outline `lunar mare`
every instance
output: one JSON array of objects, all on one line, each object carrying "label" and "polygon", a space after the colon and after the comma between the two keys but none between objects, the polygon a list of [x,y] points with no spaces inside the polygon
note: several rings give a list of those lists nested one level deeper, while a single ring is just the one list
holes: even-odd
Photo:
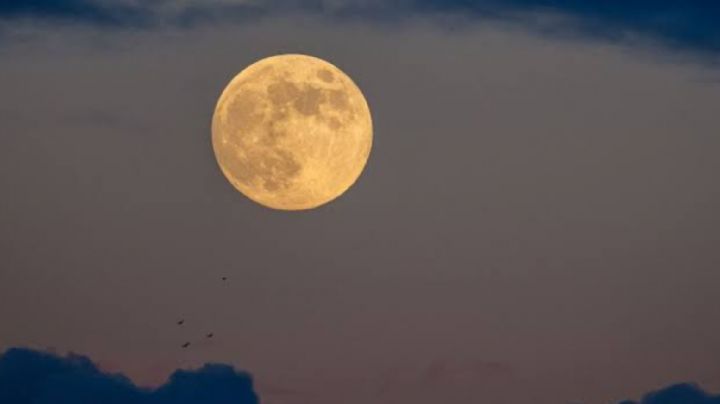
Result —
[{"label": "lunar mare", "polygon": [[224,175],[235,188],[251,199],[270,208],[286,210],[300,210],[314,208],[334,200],[352,186],[365,167],[372,145],[372,123],[370,111],[362,92],[348,76],[332,64],[314,57],[302,55],[280,55],[263,59],[249,66],[232,79],[223,92],[217,104],[212,122],[212,142],[216,158]]}]

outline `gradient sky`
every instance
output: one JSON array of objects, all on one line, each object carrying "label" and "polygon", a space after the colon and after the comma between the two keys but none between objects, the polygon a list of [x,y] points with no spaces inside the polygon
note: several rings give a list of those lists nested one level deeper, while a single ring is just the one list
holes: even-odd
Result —
[{"label": "gradient sky", "polygon": [[[86,353],[107,369],[124,372],[141,384],[160,384],[172,370],[220,360],[253,373],[266,404],[601,403],[619,401],[674,382],[693,381],[712,391],[720,391],[720,293],[720,186],[720,67],[720,6],[715,2],[638,1],[635,6],[598,6],[599,2],[523,0],[507,1],[270,1],[262,3],[170,1],[36,0],[0,4],[0,344]],[[281,53],[307,53],[335,63],[356,81],[368,100],[375,125],[374,147],[364,174],[350,191],[332,204],[310,212],[277,212],[257,206],[233,189],[217,168],[210,142],[210,121],[219,94],[233,75],[260,58]],[[185,340],[198,340],[210,330],[216,339],[179,350]]]}]

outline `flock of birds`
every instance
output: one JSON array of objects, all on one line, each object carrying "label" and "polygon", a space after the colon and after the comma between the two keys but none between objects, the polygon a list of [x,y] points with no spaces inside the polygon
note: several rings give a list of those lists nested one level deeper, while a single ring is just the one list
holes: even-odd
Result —
[{"label": "flock of birds", "polygon": [[[189,347],[192,343],[189,341],[187,341],[181,345],[181,348],[185,349]],[[215,336],[213,332],[210,332],[205,335],[205,339],[211,339]],[[181,319],[177,321],[177,325],[182,327],[185,323],[185,319]],[[220,279],[224,282],[227,281],[227,277],[224,276]]]}]

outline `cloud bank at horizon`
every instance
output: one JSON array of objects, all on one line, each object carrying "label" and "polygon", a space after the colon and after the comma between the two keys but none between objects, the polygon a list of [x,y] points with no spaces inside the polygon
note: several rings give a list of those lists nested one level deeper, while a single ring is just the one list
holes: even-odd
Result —
[{"label": "cloud bank at horizon", "polygon": [[[235,370],[231,365],[217,364],[207,364],[196,370],[177,370],[171,375],[166,383],[154,389],[138,387],[123,375],[104,372],[87,357],[71,353],[64,357],[51,353],[23,348],[11,348],[0,355],[0,402],[10,404],[88,404],[100,402],[107,404],[191,404],[195,403],[212,404],[259,404],[260,400],[254,389],[252,377],[248,373]],[[720,395],[711,395],[694,384],[681,383],[648,393],[639,401],[623,401],[618,404],[720,404]]]},{"label": "cloud bank at horizon", "polygon": [[123,375],[106,373],[97,367],[89,358],[74,354],[63,357],[50,353],[21,348],[12,348],[0,355],[0,403],[10,404],[180,404],[202,403],[207,404],[258,404],[259,400],[254,390],[251,376],[247,373],[239,371],[228,365],[218,364],[207,364],[195,371],[177,370],[171,375],[166,383],[155,389],[139,388]]}]

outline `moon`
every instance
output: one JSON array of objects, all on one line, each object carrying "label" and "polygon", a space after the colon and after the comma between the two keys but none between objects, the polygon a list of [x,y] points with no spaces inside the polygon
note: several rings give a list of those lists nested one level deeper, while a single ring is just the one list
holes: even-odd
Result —
[{"label": "moon", "polygon": [[282,210],[304,210],[319,207],[339,197],[353,185],[364,169],[371,150],[373,134],[370,109],[360,89],[345,73],[329,62],[310,56],[295,54],[288,54],[269,57],[253,63],[234,77],[223,91],[217,103],[212,120],[212,144],[217,161],[225,177],[238,190],[253,201],[270,208]]}]

